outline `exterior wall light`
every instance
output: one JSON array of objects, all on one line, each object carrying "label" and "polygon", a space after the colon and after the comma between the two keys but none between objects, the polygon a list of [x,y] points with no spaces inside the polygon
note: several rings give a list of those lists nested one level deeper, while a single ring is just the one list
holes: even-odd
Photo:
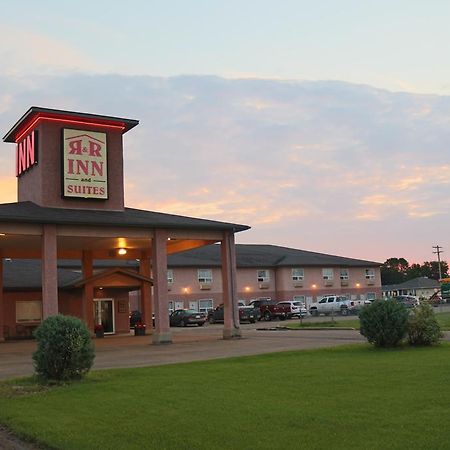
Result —
[{"label": "exterior wall light", "polygon": [[316,289],[317,285],[315,284],[313,284],[312,287],[314,289]]},{"label": "exterior wall light", "polygon": [[359,288],[360,287],[360,283],[356,283],[356,287]]},{"label": "exterior wall light", "polygon": [[117,254],[122,256],[127,254],[127,249],[125,248],[120,248],[117,250]]}]

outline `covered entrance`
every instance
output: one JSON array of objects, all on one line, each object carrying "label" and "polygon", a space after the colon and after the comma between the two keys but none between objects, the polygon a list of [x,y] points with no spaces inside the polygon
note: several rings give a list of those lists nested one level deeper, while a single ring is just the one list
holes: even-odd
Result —
[{"label": "covered entrance", "polygon": [[[73,304],[62,300],[57,265],[60,260],[81,260],[82,280],[73,311],[82,318],[93,332],[96,320],[111,321],[110,332],[118,331],[118,314],[125,314],[115,296],[100,297],[96,290],[102,287],[94,271],[94,260],[111,260],[113,268],[115,260],[132,259],[139,262],[138,273],[134,272],[134,278],[140,277],[141,309],[146,324],[151,324],[153,311],[155,315],[154,343],[168,343],[172,341],[167,312],[168,306],[167,255],[214,243],[221,243],[223,295],[225,310],[223,338],[240,337],[239,317],[237,303],[234,233],[250,228],[244,225],[192,218],[124,207],[122,135],[138,124],[136,120],[68,111],[31,107],[3,138],[5,142],[16,143],[16,174],[18,178],[18,203],[0,204],[0,254],[2,263],[7,258],[41,260],[42,290],[42,319],[71,309]],[[15,318],[12,313],[14,300],[4,295],[0,275],[0,340],[3,340],[4,325],[15,327]],[[112,277],[119,279],[117,287],[129,288],[122,284],[120,272]],[[113,298],[113,304],[99,301]]]}]

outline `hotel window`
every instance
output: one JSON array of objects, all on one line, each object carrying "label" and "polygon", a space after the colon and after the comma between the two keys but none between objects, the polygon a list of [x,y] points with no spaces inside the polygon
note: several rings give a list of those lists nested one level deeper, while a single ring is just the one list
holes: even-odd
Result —
[{"label": "hotel window", "polygon": [[167,282],[169,283],[173,283],[173,269],[168,269],[167,272]]},{"label": "hotel window", "polygon": [[198,279],[199,283],[206,284],[211,284],[212,282],[212,270],[210,269],[198,269]]},{"label": "hotel window", "polygon": [[375,279],[375,269],[365,269],[365,278],[369,280],[371,280]]},{"label": "hotel window", "polygon": [[295,281],[303,281],[304,279],[304,269],[302,268],[293,268],[292,271],[292,280]]},{"label": "hotel window", "polygon": [[348,280],[349,278],[349,272],[348,268],[341,268],[340,271],[340,279],[343,280]]},{"label": "hotel window", "polygon": [[323,280],[333,280],[333,269],[331,268],[323,268],[322,270]]},{"label": "hotel window", "polygon": [[199,312],[209,313],[207,312],[213,309],[213,300],[211,299],[207,299],[205,300],[199,300],[198,304]]},{"label": "hotel window", "polygon": [[269,282],[270,280],[269,271],[267,270],[258,270],[257,273],[257,281],[260,282]]},{"label": "hotel window", "polygon": [[366,299],[370,301],[374,301],[376,298],[376,293],[367,293],[366,295]]},{"label": "hotel window", "polygon": [[16,301],[16,322],[18,323],[37,322],[41,322],[42,318],[42,302],[39,300],[35,301]]}]

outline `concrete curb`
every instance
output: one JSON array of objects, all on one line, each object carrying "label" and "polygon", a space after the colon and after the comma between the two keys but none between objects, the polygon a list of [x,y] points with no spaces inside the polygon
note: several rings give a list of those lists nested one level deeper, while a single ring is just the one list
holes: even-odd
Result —
[{"label": "concrete curb", "polygon": [[356,331],[356,328],[350,327],[309,327],[297,328],[293,328],[282,326],[276,328],[280,329],[294,331],[303,331],[312,330],[310,331],[317,330],[333,330],[352,331]]}]

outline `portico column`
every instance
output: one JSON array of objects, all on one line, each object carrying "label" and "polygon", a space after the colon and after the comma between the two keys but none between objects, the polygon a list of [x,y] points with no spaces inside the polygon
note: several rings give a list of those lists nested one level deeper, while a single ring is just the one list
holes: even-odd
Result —
[{"label": "portico column", "polygon": [[[82,316],[89,330],[94,331],[94,306],[93,302],[94,294],[94,289],[92,283],[84,283],[83,289],[82,300]],[[92,252],[87,250],[83,250],[82,255],[82,271],[84,280],[93,276],[93,263]]]},{"label": "portico column", "polygon": [[58,314],[58,294],[57,271],[57,240],[56,225],[47,224],[49,225],[43,225],[42,244],[42,282],[43,318]]},{"label": "portico column", "polygon": [[168,294],[167,271],[167,239],[168,235],[167,230],[155,230],[152,245],[152,270],[154,286],[155,329],[153,336],[153,344],[171,343],[172,339],[170,330],[168,308]]},{"label": "portico column", "polygon": [[230,232],[224,232],[223,239],[221,243],[222,283],[223,287],[224,317],[223,339],[229,339],[241,337],[237,296],[236,267],[236,259],[235,248],[234,233]]},{"label": "portico column", "polygon": [[[147,334],[153,334],[152,317],[151,290],[151,286],[147,281],[142,281],[141,288],[141,311],[144,323],[146,324]],[[140,274],[149,278],[151,277],[151,269],[150,258],[148,252],[144,251],[141,254],[139,265],[139,272]]]},{"label": "portico column", "polygon": [[3,287],[3,259],[0,253],[0,342],[4,342],[5,341],[4,334],[4,308]]}]

